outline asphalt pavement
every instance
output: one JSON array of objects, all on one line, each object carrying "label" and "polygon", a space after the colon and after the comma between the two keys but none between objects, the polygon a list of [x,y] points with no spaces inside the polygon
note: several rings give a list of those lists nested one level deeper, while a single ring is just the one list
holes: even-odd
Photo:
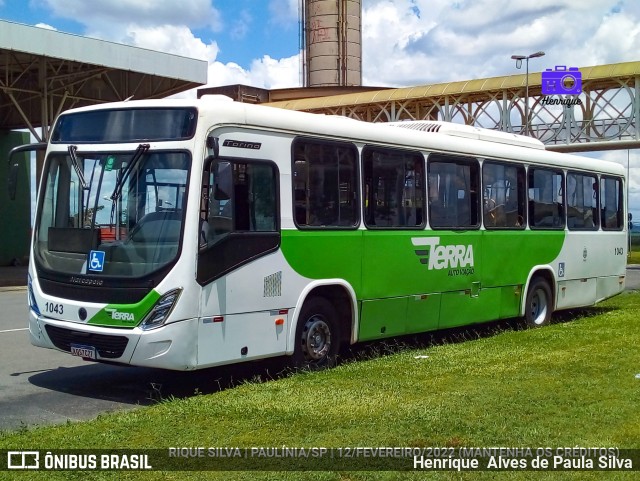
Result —
[{"label": "asphalt pavement", "polygon": [[91,419],[102,413],[150,405],[172,397],[188,397],[198,393],[207,394],[231,387],[250,379],[254,381],[273,379],[283,367],[282,360],[275,359],[254,363],[243,363],[236,366],[226,366],[192,372],[183,372],[113,365],[91,362],[55,350],[36,348],[30,344],[27,325],[27,295],[25,287],[0,287],[0,430],[14,430],[24,426],[47,425]]}]

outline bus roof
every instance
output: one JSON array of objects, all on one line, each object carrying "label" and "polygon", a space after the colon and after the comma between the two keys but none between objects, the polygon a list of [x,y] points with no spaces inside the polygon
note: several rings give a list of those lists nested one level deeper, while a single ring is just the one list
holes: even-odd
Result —
[{"label": "bus roof", "polygon": [[228,97],[206,95],[198,99],[137,100],[96,105],[66,111],[62,115],[92,110],[134,108],[171,107],[194,107],[198,109],[199,120],[198,132],[209,131],[213,126],[234,125],[276,130],[281,132],[325,137],[362,143],[383,145],[427,151],[434,151],[476,156],[483,158],[514,160],[577,170],[587,170],[624,176],[626,171],[622,165],[614,162],[576,155],[542,150],[540,141],[524,136],[467,126],[442,122],[427,122],[446,126],[440,129],[418,128],[400,128],[402,123],[371,123],[345,117],[286,110],[274,107],[236,102]]}]

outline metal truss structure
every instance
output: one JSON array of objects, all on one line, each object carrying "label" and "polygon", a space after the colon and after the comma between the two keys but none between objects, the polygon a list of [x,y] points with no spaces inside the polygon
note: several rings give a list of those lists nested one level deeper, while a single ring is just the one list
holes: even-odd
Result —
[{"label": "metal truss structure", "polygon": [[[351,117],[371,122],[387,122],[407,120],[442,120],[530,136],[540,139],[549,150],[568,151],[590,151],[640,147],[640,62],[624,63],[580,68],[581,90],[580,95],[542,95],[542,73],[519,75],[413,87],[373,91],[328,97],[275,102],[269,105],[285,108]],[[528,120],[525,116],[525,104],[528,100]],[[529,97],[525,96],[527,81]]]},{"label": "metal truss structure", "polygon": [[60,112],[69,108],[134,98],[162,98],[206,83],[207,62],[63,33],[4,21],[0,21],[0,131],[28,128],[37,141],[46,141],[53,121]]}]

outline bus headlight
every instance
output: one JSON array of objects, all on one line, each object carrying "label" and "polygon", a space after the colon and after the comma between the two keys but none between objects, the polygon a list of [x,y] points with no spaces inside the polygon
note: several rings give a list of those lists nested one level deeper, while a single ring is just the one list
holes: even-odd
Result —
[{"label": "bus headlight", "polygon": [[140,325],[141,329],[146,330],[154,329],[162,326],[165,322],[178,300],[182,290],[183,289],[179,288],[168,292],[161,296],[152,309],[144,319]]}]

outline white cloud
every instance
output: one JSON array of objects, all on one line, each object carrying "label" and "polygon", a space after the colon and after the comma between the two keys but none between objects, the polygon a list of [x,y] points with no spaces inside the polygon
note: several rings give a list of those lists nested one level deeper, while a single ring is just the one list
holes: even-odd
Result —
[{"label": "white cloud", "polygon": [[209,65],[208,74],[208,80],[207,87],[221,86],[235,84],[249,84],[249,73],[236,63],[230,63],[224,64],[220,62],[215,62]]},{"label": "white cloud", "polygon": [[104,24],[114,27],[123,23],[127,23],[126,19],[140,25],[185,25],[193,28],[208,27],[215,31],[219,30],[221,26],[220,12],[213,6],[211,0],[191,0],[180,2],[173,0],[111,0],[107,2],[99,2],[80,0],[33,0],[37,6],[51,10],[56,16],[72,19],[87,25],[89,29],[104,30],[99,25]]},{"label": "white cloud", "polygon": [[300,57],[297,55],[287,58],[281,59],[274,59],[267,55],[263,56],[265,57],[253,61],[250,68],[249,77],[252,85],[265,88],[273,89],[295,87],[300,85]]},{"label": "white cloud", "polygon": [[638,45],[640,45],[640,25],[638,16],[634,18],[625,14],[624,12],[619,12],[608,16],[604,19],[590,39],[588,39],[586,45],[587,49],[593,52],[594,63],[607,62],[605,63],[638,60]]},{"label": "white cloud", "polygon": [[35,27],[41,28],[54,31],[56,31],[58,30],[54,27],[50,25],[43,23],[37,23],[39,24],[35,24]]},{"label": "white cloud", "polygon": [[[206,86],[199,88],[241,84],[261,88],[271,89],[295,87],[300,86],[299,77],[299,68],[300,56],[296,55],[288,58],[278,60],[267,56],[253,61],[249,69],[245,69],[235,63],[222,63],[217,61],[210,63],[208,70],[208,82]],[[176,95],[173,97],[188,98],[196,98],[198,89],[193,89]]]},{"label": "white cloud", "polygon": [[210,0],[190,0],[186,2],[176,2],[172,0],[112,0],[108,2],[93,2],[73,0],[32,0],[40,8],[46,8],[52,11],[54,15],[80,22],[85,26],[85,36],[92,37],[204,60],[214,62],[220,49],[215,41],[206,42],[194,35],[193,30],[202,27],[217,31],[222,28],[220,13],[212,5]]},{"label": "white cloud", "polygon": [[151,49],[167,53],[185,56],[213,62],[217,57],[219,50],[216,41],[206,44],[199,38],[195,37],[191,30],[185,26],[181,26],[163,25],[151,27],[143,27],[135,25],[129,25],[127,28],[125,42],[134,46]]},{"label": "white cloud", "polygon": [[366,84],[399,86],[433,83],[513,74],[518,73],[510,56],[544,50],[546,57],[532,61],[530,67],[532,71],[540,71],[553,65],[587,66],[597,64],[637,60],[637,46],[640,42],[640,9],[637,2],[630,5],[620,3],[616,0],[540,0],[525,2],[486,0],[451,2],[443,0],[363,0],[363,75]]},{"label": "white cloud", "polygon": [[[205,41],[193,31],[204,26],[217,32],[224,28],[220,12],[214,8],[210,0],[191,0],[187,2],[176,2],[172,0],[113,0],[109,2],[89,2],[74,0],[33,0],[38,6],[52,11],[54,15],[79,21],[86,26],[85,35],[131,45],[209,61],[208,86],[217,86],[239,83],[266,88],[281,88],[299,86],[299,55],[279,60],[266,55],[261,58],[253,60],[247,69],[234,62],[223,63],[218,61],[219,47],[215,40]],[[269,6],[272,17],[268,22],[277,24],[282,28],[290,28],[297,25],[298,0],[271,0]],[[256,21],[249,10],[243,10],[233,17],[226,29],[233,40],[242,40]],[[196,96],[195,91],[189,91],[180,96]]]}]

